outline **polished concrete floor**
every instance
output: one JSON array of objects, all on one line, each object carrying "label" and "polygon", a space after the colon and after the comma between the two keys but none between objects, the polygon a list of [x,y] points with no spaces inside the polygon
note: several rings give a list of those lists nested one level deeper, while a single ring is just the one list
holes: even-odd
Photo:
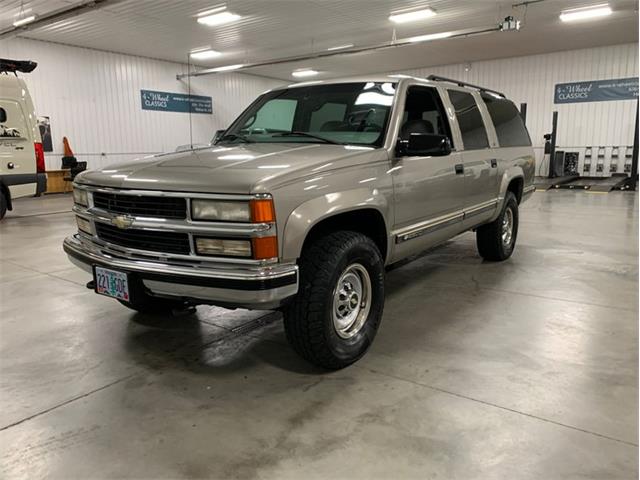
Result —
[{"label": "polished concrete floor", "polygon": [[70,478],[316,478],[554,479],[559,478],[629,479],[638,477],[638,206],[636,193],[552,192],[537,193],[522,208],[518,248],[510,261],[500,264],[483,263],[476,254],[473,234],[464,235],[388,273],[385,314],[377,339],[368,355],[352,367],[333,373],[320,372],[299,359],[286,344],[279,314],[198,307],[197,315],[165,319],[142,317],[84,288],[87,276],[67,263],[60,241],[75,228],[68,195],[21,200],[0,225],[0,477],[5,479]]}]

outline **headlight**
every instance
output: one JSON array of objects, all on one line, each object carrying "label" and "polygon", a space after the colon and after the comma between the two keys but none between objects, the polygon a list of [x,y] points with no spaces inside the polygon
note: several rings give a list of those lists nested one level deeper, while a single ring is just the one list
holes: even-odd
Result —
[{"label": "headlight", "polygon": [[87,220],[81,217],[77,216],[76,215],[76,220],[78,229],[83,232],[88,234],[91,235],[93,234],[91,227],[91,223]]},{"label": "headlight", "polygon": [[232,256],[237,257],[251,257],[252,253],[250,240],[217,239],[213,238],[195,238],[195,244],[197,253],[202,255]]},{"label": "headlight", "polygon": [[248,202],[236,201],[227,201],[209,200],[193,199],[191,203],[191,215],[194,220],[209,220],[218,221],[241,222],[251,222],[250,206]]},{"label": "headlight", "polygon": [[74,187],[73,192],[74,203],[84,206],[88,206],[88,194],[86,190],[83,190],[75,188]]}]

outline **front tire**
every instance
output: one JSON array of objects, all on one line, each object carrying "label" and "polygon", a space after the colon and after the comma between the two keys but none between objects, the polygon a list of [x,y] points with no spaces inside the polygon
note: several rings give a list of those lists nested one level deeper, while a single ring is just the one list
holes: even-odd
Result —
[{"label": "front tire", "polygon": [[381,320],[384,303],[384,261],[375,243],[367,236],[352,231],[339,231],[322,236],[304,250],[300,262],[300,290],[292,302],[286,306],[283,313],[286,336],[293,349],[301,356],[313,364],[328,369],[336,370],[352,364],[364,355],[373,341]]},{"label": "front tire", "polygon": [[492,261],[503,261],[509,258],[512,254],[514,250],[518,231],[519,220],[518,203],[516,197],[512,192],[508,191],[506,195],[502,211],[496,220],[489,224],[484,225],[477,229],[476,235],[478,252],[485,260]]}]

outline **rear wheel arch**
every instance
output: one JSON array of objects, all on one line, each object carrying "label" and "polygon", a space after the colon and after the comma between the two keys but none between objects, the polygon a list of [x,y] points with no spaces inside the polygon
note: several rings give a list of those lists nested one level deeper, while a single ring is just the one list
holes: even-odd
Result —
[{"label": "rear wheel arch", "polygon": [[518,204],[520,204],[522,199],[524,187],[524,176],[518,176],[511,179],[508,184],[506,191],[512,192],[515,196]]}]

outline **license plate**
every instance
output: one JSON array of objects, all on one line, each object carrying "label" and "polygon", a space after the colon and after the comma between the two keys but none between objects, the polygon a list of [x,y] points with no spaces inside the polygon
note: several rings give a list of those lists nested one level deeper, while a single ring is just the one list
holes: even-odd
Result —
[{"label": "license plate", "polygon": [[122,272],[112,270],[96,266],[94,269],[94,273],[95,289],[96,293],[104,295],[121,300],[126,301],[130,301],[128,278],[127,274]]}]

